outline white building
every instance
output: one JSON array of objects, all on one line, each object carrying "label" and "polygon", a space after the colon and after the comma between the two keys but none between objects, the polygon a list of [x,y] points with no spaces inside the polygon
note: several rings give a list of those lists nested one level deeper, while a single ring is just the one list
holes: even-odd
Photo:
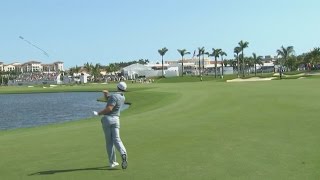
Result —
[{"label": "white building", "polygon": [[11,71],[15,71],[15,66],[11,64],[3,66],[3,70],[6,72]]},{"label": "white building", "polygon": [[28,72],[51,72],[49,71],[55,72],[64,71],[64,66],[63,62],[59,61],[55,62],[51,64],[42,64],[41,62],[37,61],[29,61],[27,62],[22,64],[17,62],[9,64],[5,64],[2,62],[0,62],[0,71],[4,71],[5,72],[10,71],[23,72],[21,73]]},{"label": "white building", "polygon": [[0,72],[4,71],[4,66],[3,62],[0,62]]},{"label": "white building", "polygon": [[31,61],[27,62],[23,64],[22,65],[22,72],[37,72],[42,71],[42,67],[41,62],[35,61]]}]

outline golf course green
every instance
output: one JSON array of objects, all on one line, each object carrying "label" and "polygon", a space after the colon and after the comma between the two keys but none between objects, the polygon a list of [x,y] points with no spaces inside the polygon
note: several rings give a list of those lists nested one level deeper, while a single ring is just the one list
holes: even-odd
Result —
[{"label": "golf course green", "polygon": [[[235,179],[239,180],[284,179],[320,179],[320,92],[320,78],[274,80],[257,82],[237,82],[229,83],[206,79],[201,82],[167,82],[144,84],[128,83],[127,101],[131,103],[130,108],[121,113],[121,136],[128,152],[128,167],[125,171],[120,168],[113,170],[108,169],[107,157],[103,132],[101,127],[100,118],[96,116],[89,119],[39,127],[0,131],[0,180],[35,180],[39,179],[66,180],[134,179],[138,180],[149,179],[155,180],[198,179]],[[84,91],[100,91],[105,88],[114,89],[115,84],[92,84],[81,86],[69,86],[49,88],[33,87],[0,87],[0,93],[14,93]]]}]

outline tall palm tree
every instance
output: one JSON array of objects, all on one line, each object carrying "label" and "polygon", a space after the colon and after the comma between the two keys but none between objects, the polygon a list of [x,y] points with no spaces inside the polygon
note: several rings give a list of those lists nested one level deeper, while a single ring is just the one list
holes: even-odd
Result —
[{"label": "tall palm tree", "polygon": [[176,50],[180,53],[182,60],[182,77],[184,73],[184,58],[183,60],[184,56],[184,55],[189,54],[191,53],[189,52],[185,49],[178,49]]},{"label": "tall palm tree", "polygon": [[219,49],[212,48],[213,52],[211,55],[212,56],[214,56],[215,60],[215,78],[217,78],[217,59],[220,55],[220,52],[223,50]]},{"label": "tall palm tree", "polygon": [[281,57],[280,62],[280,68],[279,75],[281,80],[282,78],[282,68],[283,62],[286,62],[288,58],[292,55],[293,55],[294,51],[294,47],[293,46],[289,46],[285,48],[284,46],[281,46],[281,48],[277,50],[278,57],[279,56]]},{"label": "tall palm tree", "polygon": [[262,56],[257,56],[256,53],[253,53],[253,60],[252,58],[254,65],[255,73],[255,77],[257,73],[256,72],[257,68],[256,70],[256,64],[257,64],[261,65],[262,63]]},{"label": "tall palm tree", "polygon": [[227,54],[223,51],[221,49],[220,53],[221,59],[221,69],[222,67],[221,76],[222,74],[221,78],[223,78],[224,73],[223,75],[224,66],[224,63],[223,56],[227,56]]},{"label": "tall palm tree", "polygon": [[163,61],[163,57],[166,53],[168,50],[165,46],[164,48],[158,50],[158,51],[162,58],[162,77],[164,77],[164,72]]},{"label": "tall palm tree", "polygon": [[238,44],[240,48],[242,53],[241,58],[242,56],[242,64],[243,70],[242,68],[243,72],[243,78],[245,75],[245,70],[244,55],[244,49],[248,47],[249,43],[249,42],[241,40]]},{"label": "tall palm tree", "polygon": [[201,62],[200,61],[201,55],[203,55],[205,51],[205,48],[203,47],[200,48],[199,46],[198,51],[198,55],[197,55],[199,58],[199,76],[203,75],[201,73]]},{"label": "tall palm tree", "polygon": [[240,71],[239,56],[240,51],[241,53],[241,48],[239,47],[235,47],[234,50],[235,55],[236,53],[237,63],[237,75],[239,79],[240,75],[240,73],[239,75]]}]

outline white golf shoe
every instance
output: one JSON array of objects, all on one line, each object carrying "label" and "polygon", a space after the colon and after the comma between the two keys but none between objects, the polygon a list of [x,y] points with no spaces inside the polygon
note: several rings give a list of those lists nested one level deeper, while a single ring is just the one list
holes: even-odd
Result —
[{"label": "white golf shoe", "polygon": [[119,164],[118,162],[114,162],[109,165],[110,168],[114,168],[120,165]]}]

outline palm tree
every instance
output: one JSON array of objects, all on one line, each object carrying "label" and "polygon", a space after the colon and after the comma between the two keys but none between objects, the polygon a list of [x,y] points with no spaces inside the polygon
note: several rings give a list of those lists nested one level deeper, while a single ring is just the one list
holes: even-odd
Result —
[{"label": "palm tree", "polygon": [[76,67],[72,67],[68,70],[70,71],[68,72],[71,77],[72,77],[72,82],[74,80],[74,76],[75,72],[77,75],[80,71],[81,67],[75,66]]},{"label": "palm tree", "polygon": [[256,64],[260,64],[258,65],[262,64],[262,56],[257,56],[256,53],[253,53],[253,60],[255,72],[255,77],[256,75]]},{"label": "palm tree", "polygon": [[320,48],[318,47],[317,47],[313,49],[311,53],[312,53],[313,59],[313,63],[315,64],[319,64],[320,60]]},{"label": "palm tree", "polygon": [[200,48],[199,46],[198,51],[198,55],[197,55],[199,58],[199,76],[201,76],[201,62],[200,61],[201,55],[203,55],[205,51],[205,48],[203,47]]},{"label": "palm tree", "polygon": [[281,46],[281,48],[277,50],[278,57],[279,56],[281,57],[280,62],[280,69],[279,74],[281,80],[282,78],[282,69],[283,61],[286,62],[289,56],[290,57],[294,52],[294,50],[293,46],[289,46],[285,48],[284,46]]},{"label": "palm tree", "polygon": [[90,74],[93,66],[91,62],[90,65],[88,62],[84,64],[84,68],[86,69],[88,74]]},{"label": "palm tree", "polygon": [[230,66],[232,66],[234,70],[237,66],[237,60],[232,59],[228,61]]},{"label": "palm tree", "polygon": [[220,55],[220,52],[223,50],[219,49],[212,48],[213,52],[210,56],[214,56],[215,58],[215,78],[217,78],[217,59]]},{"label": "palm tree", "polygon": [[158,50],[158,51],[162,58],[162,77],[164,77],[164,72],[163,61],[163,57],[166,53],[168,50],[165,46],[164,48]]},{"label": "palm tree", "polygon": [[107,67],[106,65],[106,70],[109,74],[110,73],[114,72],[115,67],[113,66],[116,66],[112,63],[110,63]]},{"label": "palm tree", "polygon": [[241,53],[241,48],[239,47],[235,47],[234,50],[235,55],[236,53],[237,63],[237,75],[239,79],[240,75],[239,73],[240,71],[239,56],[240,51]]},{"label": "palm tree", "polygon": [[181,63],[182,61],[182,77],[184,73],[184,63],[183,65],[184,62],[184,58],[183,60],[184,55],[189,54],[191,53],[189,52],[185,49],[177,49],[177,50],[180,54],[182,59]]},{"label": "palm tree", "polygon": [[[308,68],[312,68],[311,67],[311,65],[315,65],[319,64],[320,60],[320,49],[319,47],[315,47],[317,48],[314,48],[311,52],[307,53],[306,57],[306,61],[308,65]],[[310,70],[312,69],[308,69]]]},{"label": "palm tree", "polygon": [[250,42],[245,41],[245,42],[241,40],[238,44],[241,50],[242,53],[241,57],[242,55],[242,62],[243,70],[242,68],[243,72],[243,78],[245,76],[245,72],[244,68],[245,70],[244,55],[244,49],[248,47],[249,43]]},{"label": "palm tree", "polygon": [[76,66],[74,70],[76,70],[73,72],[78,73],[79,73],[81,69],[81,67],[77,66]]},{"label": "palm tree", "polygon": [[244,57],[244,63],[247,69],[247,74],[250,75],[250,71],[251,67],[254,67],[253,58],[251,57]]},{"label": "palm tree", "polygon": [[210,53],[208,52],[203,52],[202,62],[202,66],[203,72],[204,74],[205,69],[204,56],[204,55],[208,55],[206,56],[210,57]]},{"label": "palm tree", "polygon": [[224,63],[223,56],[227,56],[227,54],[223,51],[221,49],[220,53],[221,59],[221,66],[222,70],[221,73],[221,77],[222,79],[224,74],[223,73],[224,67]]},{"label": "palm tree", "polygon": [[302,53],[302,54],[297,56],[296,59],[296,68],[298,69],[299,66],[303,64],[305,68],[307,68],[306,64],[307,66],[306,58],[307,54],[306,53]]},{"label": "palm tree", "polygon": [[99,63],[97,64],[96,65],[92,67],[92,74],[94,78],[93,77],[95,83],[96,81],[97,83],[98,78],[102,75],[100,74],[101,70],[101,66]]},{"label": "palm tree", "polygon": [[294,56],[290,56],[287,60],[284,65],[286,66],[289,71],[293,71],[298,69],[299,64],[298,63],[298,58]]},{"label": "palm tree", "polygon": [[120,68],[119,64],[115,63],[110,63],[112,64],[108,64],[110,65],[106,67],[107,72],[111,72],[109,73],[115,72],[119,70],[120,70]]}]

